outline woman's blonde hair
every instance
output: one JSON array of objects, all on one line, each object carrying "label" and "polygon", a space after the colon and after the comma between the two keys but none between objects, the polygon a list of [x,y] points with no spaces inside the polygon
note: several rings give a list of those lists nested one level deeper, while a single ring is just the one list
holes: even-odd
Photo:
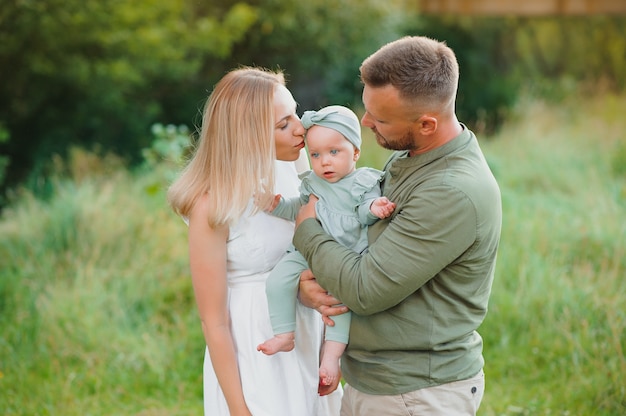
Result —
[{"label": "woman's blonde hair", "polygon": [[259,68],[243,67],[228,72],[216,85],[205,105],[199,141],[191,159],[178,178],[170,187],[167,194],[168,203],[179,216],[188,217],[194,205],[202,195],[209,194],[208,224],[213,227],[226,224],[230,225],[244,213],[252,196],[256,193],[273,192],[275,150],[274,139],[274,94],[279,85],[285,85],[283,73]]}]

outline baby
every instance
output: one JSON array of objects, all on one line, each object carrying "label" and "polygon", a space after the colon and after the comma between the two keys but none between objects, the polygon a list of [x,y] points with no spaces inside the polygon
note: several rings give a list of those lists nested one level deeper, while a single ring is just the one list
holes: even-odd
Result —
[{"label": "baby", "polygon": [[[317,111],[306,111],[302,117],[302,123],[307,130],[306,139],[312,170],[301,174],[300,196],[287,201],[279,195],[274,196],[264,209],[279,217],[294,220],[301,206],[307,203],[311,194],[320,199],[316,204],[316,214],[325,231],[338,242],[360,254],[367,249],[367,226],[380,219],[390,216],[396,205],[381,195],[380,185],[384,172],[365,167],[356,169],[356,163],[359,158],[362,139],[359,118],[348,108],[340,106],[330,106]],[[299,252],[293,250],[284,256],[269,275],[266,285],[270,315],[274,336],[258,346],[257,350],[269,355],[292,350],[295,344],[295,314],[300,274],[309,268],[305,259]],[[335,325],[326,327],[325,340],[322,350],[319,375],[322,385],[331,385],[339,376],[339,361],[349,339],[350,312],[334,317]]]}]

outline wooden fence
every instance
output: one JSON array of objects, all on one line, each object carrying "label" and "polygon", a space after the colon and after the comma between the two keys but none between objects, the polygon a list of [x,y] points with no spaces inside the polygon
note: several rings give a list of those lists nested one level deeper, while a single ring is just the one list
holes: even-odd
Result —
[{"label": "wooden fence", "polygon": [[514,16],[575,15],[595,15],[599,14],[610,15],[626,15],[626,0],[417,0],[417,6],[419,11],[424,14],[452,14],[496,16],[509,15]]}]

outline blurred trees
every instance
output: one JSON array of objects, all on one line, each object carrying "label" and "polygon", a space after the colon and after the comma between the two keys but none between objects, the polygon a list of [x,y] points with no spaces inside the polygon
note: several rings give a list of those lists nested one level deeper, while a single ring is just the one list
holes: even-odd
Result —
[{"label": "blurred trees", "polygon": [[259,18],[244,40],[236,45],[230,58],[227,62],[227,68],[243,61],[272,68],[279,66],[289,74],[288,84],[303,109],[316,108],[330,104],[351,105],[360,101],[360,83],[358,69],[362,60],[383,44],[398,37],[399,24],[406,15],[406,11],[401,7],[405,2],[401,0],[382,1],[378,0],[315,0],[311,1],[291,0],[253,0],[248,3],[258,6]]},{"label": "blurred trees", "polygon": [[460,121],[466,124],[477,133],[493,133],[506,117],[506,112],[514,102],[520,85],[513,71],[516,64],[513,50],[510,46],[514,40],[514,33],[505,31],[509,27],[499,19],[440,17],[426,17],[417,21],[406,29],[408,33],[428,36],[445,42],[455,51],[460,69],[460,79],[457,100],[457,114]]},{"label": "blurred trees", "polygon": [[76,145],[97,151],[118,153],[133,163],[140,159],[142,149],[150,145],[150,126],[157,122],[193,124],[198,111],[213,85],[227,70],[240,65],[261,65],[272,68],[281,67],[299,83],[289,82],[300,94],[310,104],[340,99],[344,102],[354,97],[358,79],[358,62],[363,56],[394,36],[394,25],[386,18],[399,10],[395,1],[357,0],[301,2],[297,0],[255,0],[244,2],[229,0],[197,1],[193,0],[4,0],[0,13],[0,136],[8,138],[0,141],[0,168],[3,160],[9,163],[4,180],[0,170],[0,196],[6,188],[31,177],[30,187],[38,187],[52,153],[64,154],[70,146]]},{"label": "blurred trees", "polygon": [[530,78],[540,78],[544,80],[552,80],[565,78],[571,81],[582,81],[592,83],[607,83],[608,89],[623,90],[626,86],[626,18],[622,16],[578,16],[565,19],[515,19],[510,23],[516,35],[513,47],[516,52],[516,71],[520,74],[526,74]]},{"label": "blurred trees", "polygon": [[4,0],[0,14],[0,126],[4,124],[10,137],[0,150],[10,158],[7,179],[9,185],[23,179],[33,169],[35,178],[53,153],[63,154],[72,145],[96,148],[135,158],[140,148],[149,144],[148,125],[164,117],[168,107],[178,103],[178,89],[188,80],[197,77],[198,72],[207,60],[227,58],[234,42],[239,40],[257,18],[255,9],[242,3],[235,3],[217,16],[210,10],[200,10],[192,0],[44,0]]},{"label": "blurred trees", "polygon": [[0,12],[0,208],[6,188],[25,182],[39,194],[45,188],[46,166],[54,153],[63,156],[74,145],[91,151],[121,155],[133,166],[154,140],[150,128],[155,123],[194,126],[201,108],[214,83],[228,70],[239,65],[257,65],[283,69],[301,110],[333,103],[359,107],[361,90],[357,70],[362,60],[381,45],[404,34],[428,35],[445,41],[456,51],[461,67],[458,109],[460,119],[478,131],[493,131],[500,125],[522,87],[552,92],[561,80],[585,81],[590,85],[601,82],[611,88],[624,89],[626,68],[626,26],[623,17],[537,18],[419,17],[412,3],[404,0],[246,0],[3,0]]},{"label": "blurred trees", "polygon": [[479,132],[494,133],[505,119],[509,110],[522,90],[559,102],[563,94],[581,86],[600,93],[603,89],[622,90],[626,87],[626,18],[621,16],[517,17],[491,17],[447,15],[445,16],[427,16],[411,21],[405,28],[404,33],[412,35],[424,35],[445,41],[455,51],[460,67],[461,75],[457,103],[457,111],[460,119]]}]

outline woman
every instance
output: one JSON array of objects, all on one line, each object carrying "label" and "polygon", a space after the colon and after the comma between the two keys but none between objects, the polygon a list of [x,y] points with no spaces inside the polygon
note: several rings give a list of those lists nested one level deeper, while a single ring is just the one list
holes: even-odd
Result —
[{"label": "woman", "polygon": [[331,390],[318,392],[318,359],[323,324],[314,311],[299,305],[296,348],[289,353],[267,356],[256,351],[256,346],[272,335],[265,293],[265,279],[290,244],[293,233],[293,223],[259,211],[253,202],[253,196],[274,193],[296,196],[298,181],[295,163],[303,153],[305,131],[296,113],[296,104],[285,84],[282,74],[254,68],[240,68],[230,72],[217,84],[205,107],[198,147],[189,163],[168,191],[168,199],[174,211],[188,220],[189,229],[188,238],[192,280],[206,344],[204,371],[204,406],[206,415],[303,416],[339,415],[340,391],[327,395]]}]

